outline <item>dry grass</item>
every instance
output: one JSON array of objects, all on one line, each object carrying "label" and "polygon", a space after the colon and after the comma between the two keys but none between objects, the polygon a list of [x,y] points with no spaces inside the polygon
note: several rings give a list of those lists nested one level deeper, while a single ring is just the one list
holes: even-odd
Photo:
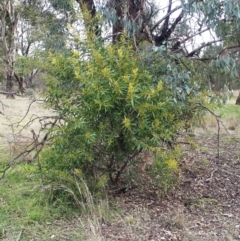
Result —
[{"label": "dry grass", "polygon": [[[214,111],[216,115],[220,116],[220,133],[225,134],[232,134],[236,136],[240,136],[240,106],[236,105],[235,104],[239,91],[234,91],[233,93],[233,97],[227,101],[228,102],[224,105],[223,105]],[[197,128],[196,128],[195,132],[198,134],[208,133],[211,134],[216,134],[218,131],[218,123],[216,119],[216,117],[209,113],[207,113],[203,120],[202,124]]]},{"label": "dry grass", "polygon": [[233,94],[233,97],[230,99],[228,99],[227,104],[231,104],[230,105],[234,104],[235,105],[237,97],[238,97],[240,90],[234,90],[232,94]]},{"label": "dry grass", "polygon": [[[51,115],[51,112],[48,110],[43,108],[43,101],[33,101],[33,99],[16,97],[16,99],[6,99],[5,97],[0,99],[0,110],[2,114],[0,116],[0,149],[4,149],[6,154],[11,158],[21,153],[28,146],[33,142],[33,134],[32,129],[37,134],[41,128],[41,124],[37,118]],[[32,156],[26,156],[25,158],[30,160]]]},{"label": "dry grass", "polygon": [[2,114],[0,120],[0,133],[1,143],[6,143],[9,141],[13,142],[15,139],[14,135],[20,135],[28,137],[31,137],[32,133],[31,132],[32,129],[37,132],[41,127],[39,122],[35,121],[28,126],[28,128],[22,129],[29,121],[37,117],[48,116],[52,113],[48,110],[43,108],[43,101],[34,101],[28,98],[24,98],[16,97],[16,99],[8,99],[2,98],[0,99],[1,103],[1,110]]},{"label": "dry grass", "polygon": [[239,120],[235,117],[231,117],[226,121],[227,123],[227,128],[232,131],[236,130],[239,126]]}]

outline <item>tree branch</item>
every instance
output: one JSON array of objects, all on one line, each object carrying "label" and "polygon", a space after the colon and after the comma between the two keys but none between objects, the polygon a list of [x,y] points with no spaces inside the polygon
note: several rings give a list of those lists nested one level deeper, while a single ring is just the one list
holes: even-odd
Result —
[{"label": "tree branch", "polygon": [[171,12],[172,4],[172,0],[169,0],[168,10],[167,13],[167,17],[166,17],[162,28],[162,32],[166,32],[168,30],[169,22],[170,14],[169,13]]},{"label": "tree branch", "polygon": [[223,40],[219,39],[221,40],[217,40],[211,41],[201,46],[196,49],[195,49],[186,55],[185,57],[192,57],[196,54],[199,53],[200,50],[214,43],[220,42]]},{"label": "tree branch", "polygon": [[184,15],[183,12],[183,10],[175,20],[173,24],[172,24],[170,28],[168,28],[163,31],[162,32],[160,36],[155,36],[154,41],[155,39],[156,46],[159,46],[170,37],[172,33],[175,29],[177,25],[181,20]]},{"label": "tree branch", "polygon": [[182,6],[178,6],[173,9],[166,15],[161,19],[154,24],[151,28],[151,32],[155,30],[159,25],[160,24],[173,13],[182,8]]},{"label": "tree branch", "polygon": [[224,51],[232,49],[240,48],[240,44],[237,45],[226,47],[217,55],[220,56],[221,56]]}]

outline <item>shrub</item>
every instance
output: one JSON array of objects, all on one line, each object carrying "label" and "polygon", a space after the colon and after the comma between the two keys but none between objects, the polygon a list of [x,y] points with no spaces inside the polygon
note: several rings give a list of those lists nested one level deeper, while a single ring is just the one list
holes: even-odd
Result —
[{"label": "shrub", "polygon": [[[197,108],[191,108],[196,97],[190,95],[183,101],[176,102],[171,90],[162,79],[158,79],[149,72],[143,62],[133,49],[131,45],[123,41],[115,45],[103,46],[98,43],[91,43],[79,52],[75,52],[58,55],[50,55],[47,69],[50,74],[46,99],[49,106],[58,112],[62,122],[61,126],[56,127],[51,130],[52,141],[50,146],[42,153],[42,170],[45,175],[45,180],[54,183],[61,183],[64,179],[65,185],[72,185],[77,180],[84,180],[92,191],[97,192],[110,182],[116,184],[121,179],[122,175],[130,166],[134,168],[139,162],[138,155],[144,151],[151,152],[153,156],[157,155],[162,151],[161,146],[165,143],[172,143],[187,124],[191,123],[199,112]],[[158,167],[162,165],[155,165],[154,173]]]}]

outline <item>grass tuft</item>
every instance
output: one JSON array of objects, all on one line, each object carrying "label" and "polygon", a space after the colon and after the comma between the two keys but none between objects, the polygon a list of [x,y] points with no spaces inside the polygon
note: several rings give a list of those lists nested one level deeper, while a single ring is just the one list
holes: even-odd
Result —
[{"label": "grass tuft", "polygon": [[[30,164],[22,162],[10,170],[0,181],[0,240],[7,241],[20,240],[24,241],[31,240],[73,240],[100,241],[105,240],[101,232],[101,227],[102,223],[107,223],[112,221],[117,215],[116,213],[106,200],[98,201],[94,200],[86,185],[87,201],[78,200],[82,203],[81,207],[75,207],[68,205],[61,200],[56,200],[55,204],[49,202],[49,198],[46,194],[46,189],[42,188],[40,176],[33,174],[37,172],[35,164]],[[8,153],[6,150],[5,161],[1,159],[3,166],[6,162]]]}]

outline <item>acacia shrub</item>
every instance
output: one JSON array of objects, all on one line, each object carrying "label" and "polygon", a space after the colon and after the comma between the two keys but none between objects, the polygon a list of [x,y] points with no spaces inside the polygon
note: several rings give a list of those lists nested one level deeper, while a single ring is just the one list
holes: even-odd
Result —
[{"label": "acacia shrub", "polygon": [[[176,102],[171,90],[161,78],[157,80],[147,69],[140,58],[130,44],[123,41],[115,45],[104,46],[99,43],[91,43],[79,52],[75,52],[64,54],[50,54],[47,66],[49,74],[48,88],[46,94],[46,100],[49,106],[57,112],[62,120],[62,125],[51,129],[51,145],[45,149],[41,156],[41,168],[45,182],[58,184],[64,182],[66,186],[73,187],[80,180],[84,180],[87,184],[91,191],[99,191],[110,183],[116,184],[129,168],[136,169],[139,164],[138,156],[142,151],[151,152],[153,157],[162,152],[161,144],[174,141],[185,126],[186,121],[191,122],[199,113],[197,108],[189,108],[196,97],[190,96],[183,102]],[[155,164],[153,169],[155,174],[162,165]],[[176,163],[171,159],[173,171],[176,171]],[[192,115],[185,115],[187,111]]]}]

